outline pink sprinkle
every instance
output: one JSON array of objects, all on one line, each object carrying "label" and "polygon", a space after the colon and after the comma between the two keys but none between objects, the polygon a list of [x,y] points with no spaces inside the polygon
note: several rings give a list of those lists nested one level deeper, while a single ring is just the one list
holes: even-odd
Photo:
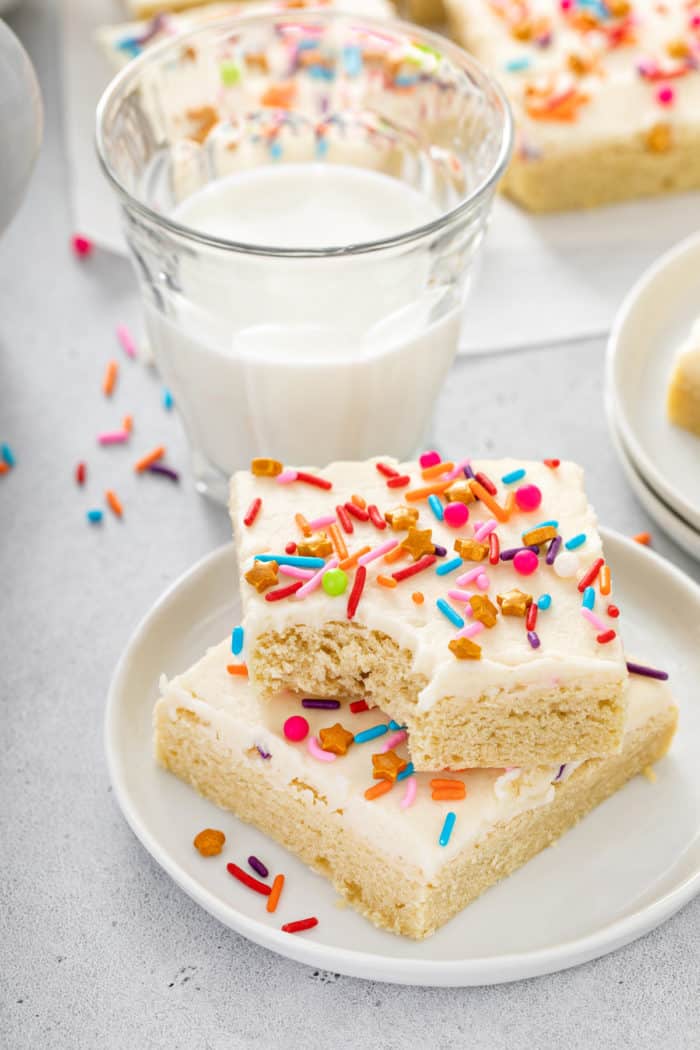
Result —
[{"label": "pink sprinkle", "polygon": [[542,499],[542,493],[538,486],[531,484],[526,484],[518,488],[515,493],[515,501],[519,509],[526,512],[532,511],[536,509],[541,505]]},{"label": "pink sprinkle", "polygon": [[483,569],[479,566],[471,569],[457,577],[455,581],[459,588],[465,586],[469,583],[476,580],[483,573]]},{"label": "pink sprinkle", "polygon": [[339,559],[334,555],[326,564],[316,571],[312,577],[295,593],[295,598],[304,598],[309,594],[316,590],[321,584],[323,576],[327,570],[336,568],[339,563]]},{"label": "pink sprinkle", "polygon": [[333,753],[324,751],[319,745],[316,737],[310,736],[307,741],[307,747],[310,754],[319,761],[326,762],[334,762],[337,756]]},{"label": "pink sprinkle", "polygon": [[453,469],[443,475],[443,480],[452,481],[462,474],[465,467],[469,467],[471,464],[471,460],[467,458],[460,461],[461,462],[456,463]]},{"label": "pink sprinkle", "polygon": [[384,744],[380,748],[380,752],[384,753],[392,749],[402,743],[407,739],[407,731],[404,730],[400,730],[388,737]]},{"label": "pink sprinkle", "polygon": [[420,457],[419,462],[420,467],[423,469],[439,464],[441,461],[441,457],[438,452],[434,450],[424,452]]},{"label": "pink sprinkle", "polygon": [[475,529],[474,538],[478,541],[482,541],[492,533],[496,528],[498,524],[497,519],[490,519],[478,525]]},{"label": "pink sprinkle", "polygon": [[605,631],[608,629],[606,624],[591,610],[585,607],[581,607],[581,614],[599,631]]},{"label": "pink sprinkle", "polygon": [[693,28],[700,28],[700,14],[695,14],[690,18],[690,23]]},{"label": "pink sprinkle", "polygon": [[309,522],[309,528],[313,531],[315,531],[336,522],[336,514],[329,515],[320,517]]},{"label": "pink sprinkle", "polygon": [[484,624],[479,621],[475,621],[461,629],[457,633],[457,637],[463,637],[472,638],[482,633],[485,628]]},{"label": "pink sprinkle", "polygon": [[669,85],[664,85],[659,88],[657,92],[657,101],[662,105],[669,106],[674,102],[675,94],[673,88]]},{"label": "pink sprinkle", "polygon": [[120,431],[110,432],[104,432],[98,435],[98,443],[102,445],[111,445],[124,443],[128,441],[130,436],[129,432],[125,429]]},{"label": "pink sprinkle", "polygon": [[481,573],[476,579],[476,584],[477,588],[481,591],[486,591],[489,589],[490,583],[488,575],[485,573]]},{"label": "pink sprinkle", "polygon": [[87,257],[92,252],[93,244],[87,237],[80,235],[74,235],[71,240],[71,244],[74,252],[78,257]]},{"label": "pink sprinkle", "polygon": [[521,549],[514,557],[512,563],[514,569],[521,575],[528,576],[537,570],[539,563],[537,555],[528,549]]},{"label": "pink sprinkle", "polygon": [[297,566],[286,565],[282,563],[278,565],[280,573],[293,578],[305,580],[310,580],[315,574],[315,570],[302,568]]},{"label": "pink sprinkle", "polygon": [[279,475],[276,476],[275,481],[279,484],[287,484],[296,481],[298,471],[291,469],[283,470]]},{"label": "pink sprinkle", "polygon": [[562,11],[570,11],[573,5],[573,0],[560,0],[560,7]]},{"label": "pink sprinkle", "polygon": [[409,808],[414,803],[417,792],[417,781],[415,776],[410,776],[407,780],[405,791],[400,803],[400,808],[405,809]]},{"label": "pink sprinkle", "polygon": [[394,549],[398,546],[398,540],[390,539],[362,556],[358,560],[358,565],[366,565]]},{"label": "pink sprinkle", "polygon": [[472,596],[473,592],[462,590],[455,589],[448,591],[448,597],[459,602],[468,602]]},{"label": "pink sprinkle", "polygon": [[446,524],[453,528],[460,528],[465,525],[469,517],[469,511],[466,505],[458,501],[454,501],[447,504],[444,510],[444,520]]},{"label": "pink sprinkle", "polygon": [[131,334],[127,326],[123,324],[119,324],[116,329],[117,338],[124,351],[130,358],[135,359],[137,356],[137,351],[135,343]]}]

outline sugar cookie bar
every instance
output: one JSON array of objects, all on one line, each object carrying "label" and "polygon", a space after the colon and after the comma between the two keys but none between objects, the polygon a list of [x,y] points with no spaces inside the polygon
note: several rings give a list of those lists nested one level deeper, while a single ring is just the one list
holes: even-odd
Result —
[{"label": "sugar cookie bar", "polygon": [[322,470],[285,470],[273,460],[254,461],[253,472],[239,472],[231,482],[231,511],[239,557],[247,659],[255,687],[266,697],[286,688],[311,695],[363,697],[408,728],[417,769],[553,764],[619,752],[624,724],[626,668],[615,619],[608,615],[610,584],[594,513],[585,496],[582,469],[572,463],[508,460],[441,463],[428,456],[426,467],[387,459],[333,464]]},{"label": "sugar cookie bar", "polygon": [[[189,671],[161,685],[162,694],[154,710],[155,748],[159,762],[206,797],[273,837],[332,882],[344,899],[376,925],[413,938],[425,938],[491,886],[529,860],[634,775],[661,757],[670,745],[676,722],[676,709],[667,686],[649,679],[630,678],[628,723],[620,754],[565,766],[522,770],[470,770],[448,778],[411,772],[405,739],[376,711],[353,712],[346,702],[331,710],[306,707],[289,694],[260,702],[247,680],[226,670],[232,659],[229,641],[214,648]],[[288,718],[307,721],[308,735],[284,734]],[[326,760],[316,757],[322,743]]]}]

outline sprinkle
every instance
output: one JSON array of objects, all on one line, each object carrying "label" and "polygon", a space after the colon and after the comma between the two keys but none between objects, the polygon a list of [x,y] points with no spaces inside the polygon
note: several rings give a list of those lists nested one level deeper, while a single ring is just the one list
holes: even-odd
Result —
[{"label": "sprinkle", "polygon": [[463,565],[463,559],[456,557],[440,564],[435,570],[437,575],[444,576],[454,571]]},{"label": "sprinkle", "polygon": [[397,586],[397,581],[392,577],[388,577],[380,573],[376,578],[376,582],[380,585],[391,590]]},{"label": "sprinkle", "polygon": [[293,715],[286,719],[283,725],[283,731],[285,738],[294,743],[300,743],[307,737],[309,730],[309,724],[306,718],[300,715]]},{"label": "sprinkle", "polygon": [[445,557],[447,553],[447,549],[443,546],[435,543],[434,548],[434,554],[438,557]]},{"label": "sprinkle", "polygon": [[172,410],[174,403],[174,399],[172,393],[165,387],[162,392],[162,400],[163,408],[167,411]]},{"label": "sprinkle", "polygon": [[663,681],[667,680],[669,676],[667,672],[659,670],[643,665],[628,661],[626,665],[629,672],[635,674]]},{"label": "sprinkle", "polygon": [[413,564],[392,573],[392,577],[398,582],[404,579],[412,576],[428,568],[435,563],[436,559],[435,555],[425,555]]},{"label": "sprinkle", "polygon": [[352,713],[356,714],[361,713],[370,709],[369,706],[365,700],[359,700],[350,703],[349,708]]},{"label": "sprinkle", "polygon": [[315,736],[310,736],[307,741],[307,748],[310,754],[319,761],[326,762],[331,762],[336,760],[336,754],[332,752],[323,750],[320,746]]},{"label": "sprinkle", "polygon": [[248,863],[253,870],[263,878],[267,878],[269,874],[269,870],[258,858],[253,855],[248,857]]},{"label": "sprinkle", "polygon": [[565,548],[570,551],[579,548],[585,543],[587,538],[585,533],[579,533],[564,543]]},{"label": "sprinkle", "polygon": [[348,557],[348,550],[339,528],[337,524],[332,524],[329,528],[329,535],[338,556],[342,560]]},{"label": "sprinkle", "polygon": [[166,450],[165,446],[162,445],[155,448],[138,460],[134,467],[135,472],[141,473],[150,467],[154,463],[161,459],[165,456]]},{"label": "sprinkle", "polygon": [[595,604],[595,592],[594,587],[588,586],[583,590],[582,606],[592,611]]},{"label": "sprinkle", "polygon": [[244,526],[248,527],[252,526],[256,519],[262,506],[262,499],[258,496],[251,503],[243,519]]},{"label": "sprinkle", "polygon": [[606,631],[597,635],[596,641],[601,644],[605,644],[611,642],[616,637],[616,633],[614,629],[610,629]]},{"label": "sprinkle", "polygon": [[256,749],[262,759],[267,760],[271,758],[271,753],[266,751],[258,744],[256,744]]},{"label": "sprinkle", "polygon": [[125,429],[124,430],[109,432],[103,432],[99,434],[97,439],[99,444],[105,446],[124,443],[128,441],[130,432]]},{"label": "sprinkle", "polygon": [[406,767],[397,774],[397,781],[403,780],[413,775],[415,771],[413,762],[409,762]]},{"label": "sprinkle", "polygon": [[448,481],[437,482],[432,485],[408,491],[404,494],[404,498],[409,502],[419,501],[427,498],[432,494],[440,494],[446,490],[452,483]]},{"label": "sprinkle", "polygon": [[362,566],[366,565],[389,552],[398,546],[398,540],[394,539],[389,539],[382,544],[362,555],[358,560],[358,564]]},{"label": "sprinkle", "polygon": [[458,632],[458,638],[463,637],[469,639],[476,637],[486,629],[485,625],[480,621],[476,621],[467,625]]},{"label": "sprinkle", "polygon": [[9,444],[4,442],[0,447],[0,454],[2,461],[6,464],[8,468],[13,468],[16,464],[16,458]]},{"label": "sprinkle", "polygon": [[346,512],[353,516],[357,520],[364,522],[369,521],[369,513],[363,508],[349,501],[345,505]]},{"label": "sprinkle", "polygon": [[425,480],[431,480],[454,469],[454,463],[449,461],[445,461],[436,463],[422,469],[422,478]]},{"label": "sprinkle", "polygon": [[476,580],[482,571],[480,566],[476,566],[458,577],[455,582],[459,587],[463,587]]},{"label": "sprinkle", "polygon": [[149,473],[166,477],[176,483],[179,482],[179,474],[171,468],[159,463],[151,463],[147,469]]},{"label": "sprinkle", "polygon": [[285,881],[285,876],[281,873],[276,875],[273,881],[270,894],[266,903],[266,909],[269,913],[273,913],[276,910]]},{"label": "sprinkle", "polygon": [[458,589],[452,589],[448,591],[448,597],[453,600],[463,602],[468,602],[472,596],[472,592]]},{"label": "sprinkle", "polygon": [[231,645],[231,650],[233,655],[240,655],[243,649],[244,641],[244,630],[242,626],[237,626],[232,630]]},{"label": "sprinkle", "polygon": [[439,598],[436,602],[436,606],[453,625],[459,629],[465,627],[465,621],[449,604],[445,599]]},{"label": "sprinkle", "polygon": [[364,797],[370,801],[387,793],[394,787],[394,781],[387,779],[382,779],[364,791]]},{"label": "sprinkle", "polygon": [[368,510],[366,500],[358,494],[352,494],[350,503],[351,502],[357,507],[361,509],[367,508]]},{"label": "sprinkle", "polygon": [[8,466],[4,461],[0,460],[0,475],[8,474],[10,472],[10,468]]},{"label": "sprinkle", "polygon": [[325,567],[325,562],[323,558],[307,556],[295,556],[283,554],[277,554],[273,555],[265,554],[259,554],[255,556],[255,561],[266,563],[274,560],[278,564],[284,564],[304,568],[316,569]]},{"label": "sprinkle", "polygon": [[444,511],[442,502],[437,495],[433,493],[428,498],[428,502],[431,509],[438,521],[442,521],[444,518]]},{"label": "sprinkle", "polygon": [[619,608],[615,605],[611,603],[607,607],[607,613],[610,617],[614,618],[618,618],[620,614]]},{"label": "sprinkle", "polygon": [[232,876],[252,890],[265,896],[269,896],[271,892],[271,887],[254,878],[234,863],[231,862],[227,864],[227,870]]},{"label": "sprinkle", "polygon": [[332,483],[320,477],[301,471],[297,471],[296,480],[325,490],[330,490],[332,487]]},{"label": "sprinkle", "polygon": [[562,543],[562,537],[558,535],[551,540],[545,560],[547,565],[553,565],[559,553]]},{"label": "sprinkle", "polygon": [[543,461],[544,465],[551,469],[555,469],[559,467],[560,463],[560,459],[553,459],[544,459]]},{"label": "sprinkle", "polygon": [[549,609],[552,603],[551,595],[547,593],[543,593],[537,600],[537,604],[539,609],[543,611]]},{"label": "sprinkle", "polygon": [[507,72],[521,72],[529,68],[530,64],[530,58],[524,55],[523,57],[515,58],[506,62],[504,67]]},{"label": "sprinkle", "polygon": [[[415,801],[417,790],[417,781],[414,775],[408,778],[404,794],[399,804],[401,809],[408,809]],[[397,780],[402,776],[399,773]]]},{"label": "sprinkle", "polygon": [[641,545],[647,546],[651,544],[652,538],[650,532],[640,532],[632,537],[635,542]]},{"label": "sprinkle", "polygon": [[133,418],[131,414],[126,414],[123,419],[122,424],[123,430],[130,434],[133,430]]},{"label": "sprinkle", "polygon": [[314,927],[318,924],[318,919],[315,917],[310,917],[305,919],[284,924],[281,928],[282,931],[288,933],[294,933],[304,931]]},{"label": "sprinkle", "polygon": [[299,512],[295,514],[295,521],[304,537],[310,537],[312,531],[307,520],[304,515]]},{"label": "sprinkle", "polygon": [[[578,588],[579,592],[583,593],[590,589],[592,591],[592,586],[605,563],[603,558],[597,558],[578,583]],[[592,608],[591,604],[589,607]]]},{"label": "sprinkle", "polygon": [[116,329],[116,337],[125,353],[131,358],[134,359],[138,356],[135,342],[128,327],[123,324],[119,324]]},{"label": "sprinkle", "polygon": [[424,470],[442,462],[440,455],[436,450],[429,450],[420,455],[419,461],[419,466]]},{"label": "sprinkle", "polygon": [[388,725],[384,723],[380,723],[361,732],[355,735],[354,739],[355,743],[362,743],[371,741],[385,734],[388,730]]},{"label": "sprinkle", "polygon": [[445,476],[446,480],[453,481],[461,475],[463,476],[464,469],[469,466],[471,462],[469,458],[465,458],[456,464]]},{"label": "sprinkle", "polygon": [[309,527],[313,533],[314,532],[336,522],[336,514],[330,514],[328,515],[322,516],[309,522]]},{"label": "sprinkle", "polygon": [[402,488],[409,484],[410,484],[410,476],[406,475],[401,475],[387,479],[387,486],[392,489],[397,488]]},{"label": "sprinkle", "polygon": [[493,534],[498,525],[498,521],[495,519],[489,519],[479,525],[475,530],[474,539],[480,542],[484,541],[488,537]]},{"label": "sprinkle", "polygon": [[675,96],[674,89],[669,85],[663,85],[657,90],[656,98],[660,105],[665,106],[669,106],[673,104]]},{"label": "sprinkle", "polygon": [[493,531],[489,536],[489,551],[488,560],[491,565],[497,565],[500,560],[500,542],[498,537]]},{"label": "sprinkle", "polygon": [[500,552],[500,560],[504,562],[509,561],[514,561],[517,555],[523,552],[530,552],[536,555],[539,553],[539,546],[534,545],[509,548]]},{"label": "sprinkle", "polygon": [[504,522],[508,520],[508,513],[492,496],[486,488],[478,480],[471,480],[470,486],[475,497],[479,499],[492,513],[499,521]]},{"label": "sprinkle", "polygon": [[362,595],[366,580],[367,571],[365,565],[358,565],[355,577],[347,605],[347,619],[351,620],[354,616],[356,612]]},{"label": "sprinkle", "polygon": [[603,565],[600,572],[599,579],[599,588],[602,596],[606,596],[610,594],[611,588],[611,575],[609,565]]},{"label": "sprinkle", "polygon": [[113,394],[116,384],[118,376],[118,363],[113,359],[108,362],[103,379],[102,388],[104,395],[109,397]]},{"label": "sprinkle", "polygon": [[599,616],[589,609],[585,607],[581,607],[581,612],[584,617],[593,627],[599,631],[606,631],[606,626]]},{"label": "sprinkle", "polygon": [[91,523],[96,524],[102,522],[103,518],[103,513],[101,509],[91,509],[86,512],[87,520]]},{"label": "sprinkle", "polygon": [[193,845],[203,857],[218,856],[221,852],[226,839],[225,835],[221,830],[210,828],[206,828],[199,832],[195,837],[193,841]]},{"label": "sprinkle", "polygon": [[75,472],[75,479],[77,483],[81,486],[85,484],[87,471],[87,466],[85,462],[82,461],[77,464]]},{"label": "sprinkle", "polygon": [[540,639],[535,631],[527,631],[527,637],[530,644],[533,649],[536,649],[540,647]]},{"label": "sprinkle", "polygon": [[446,814],[442,829],[438,840],[440,846],[445,847],[448,845],[456,820],[456,814],[451,811]]},{"label": "sprinkle", "polygon": [[331,571],[338,567],[338,557],[332,557],[328,562],[321,566],[311,578],[302,584],[297,593],[297,598],[302,599],[316,590],[321,586],[324,575],[327,571]]},{"label": "sprinkle", "polygon": [[372,504],[366,508],[371,522],[375,527],[381,531],[385,530],[387,527],[387,523],[381,515],[376,505]]},{"label": "sprinkle", "polygon": [[231,664],[227,665],[227,671],[230,675],[240,677],[248,677],[248,669],[246,663],[241,663],[239,664]]},{"label": "sprinkle", "polygon": [[500,481],[504,484],[509,485],[519,481],[526,476],[526,469],[516,469],[502,476]]},{"label": "sprinkle", "polygon": [[91,240],[84,236],[80,235],[73,235],[71,239],[71,244],[74,254],[81,258],[89,256],[93,249],[93,244]]},{"label": "sprinkle", "polygon": [[456,790],[465,788],[464,782],[455,778],[439,777],[435,777],[430,780],[431,789],[441,789]]},{"label": "sprinkle", "polygon": [[275,476],[275,481],[279,484],[289,484],[296,481],[298,477],[298,474],[296,470],[289,468],[284,470]]},{"label": "sprinkle", "polygon": [[495,497],[497,493],[497,488],[490,478],[482,472],[476,472],[475,477],[476,482],[487,491],[488,494]]},{"label": "sprinkle", "polygon": [[287,597],[289,597],[303,586],[303,581],[297,581],[285,587],[265,592],[265,600],[271,602],[282,600]]},{"label": "sprinkle", "polygon": [[406,730],[399,730],[392,734],[380,747],[380,752],[384,753],[392,749],[402,743],[407,739],[407,734]]},{"label": "sprinkle", "polygon": [[115,492],[112,490],[107,490],[105,493],[105,499],[108,505],[115,515],[120,518],[123,516],[123,508],[121,503]]},{"label": "sprinkle", "polygon": [[416,592],[413,592],[411,596],[414,604],[418,605],[422,605],[424,602],[424,595],[420,591]]},{"label": "sprinkle", "polygon": [[538,613],[538,607],[537,603],[532,602],[528,607],[525,619],[525,626],[527,631],[534,631],[537,623]]},{"label": "sprinkle", "polygon": [[302,701],[302,707],[310,709],[331,710],[336,710],[340,708],[341,704],[339,700],[331,699],[324,699],[304,698]]},{"label": "sprinkle", "polygon": [[376,462],[375,466],[378,472],[379,472],[388,478],[394,478],[399,476],[399,472],[393,468],[386,464],[380,462]]},{"label": "sprinkle", "polygon": [[339,568],[345,571],[346,570],[353,567],[357,564],[359,557],[371,549],[369,546],[364,546],[344,560],[340,562]]}]

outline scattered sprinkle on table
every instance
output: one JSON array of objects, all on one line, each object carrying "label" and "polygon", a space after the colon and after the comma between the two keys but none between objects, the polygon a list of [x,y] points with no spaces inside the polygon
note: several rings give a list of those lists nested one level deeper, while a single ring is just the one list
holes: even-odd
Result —
[{"label": "scattered sprinkle on table", "polygon": [[281,930],[287,933],[295,933],[304,931],[315,927],[318,923],[318,919],[315,917],[310,917],[305,919],[292,922],[282,925]]},{"label": "scattered sprinkle on table", "polygon": [[208,828],[199,832],[193,840],[193,844],[200,854],[206,857],[218,855],[222,852],[223,846],[226,840],[223,832],[217,829]]}]

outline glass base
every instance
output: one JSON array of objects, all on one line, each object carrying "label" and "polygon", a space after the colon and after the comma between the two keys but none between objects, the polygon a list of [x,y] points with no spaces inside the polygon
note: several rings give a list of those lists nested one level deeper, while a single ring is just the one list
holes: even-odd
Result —
[{"label": "glass base", "polygon": [[193,451],[191,457],[193,475],[196,490],[208,499],[220,506],[227,507],[229,498],[229,477],[222,471],[211,464],[199,453]]}]

